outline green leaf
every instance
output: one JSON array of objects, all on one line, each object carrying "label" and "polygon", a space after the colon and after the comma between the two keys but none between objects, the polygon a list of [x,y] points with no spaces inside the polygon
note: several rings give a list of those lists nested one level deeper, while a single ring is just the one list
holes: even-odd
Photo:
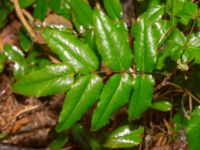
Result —
[{"label": "green leaf", "polygon": [[135,130],[131,129],[131,127],[127,125],[126,126],[122,126],[116,129],[115,129],[107,134],[107,136],[104,141],[103,145],[104,147],[113,149],[120,148],[130,148],[139,145],[142,140],[142,136],[144,132],[144,128],[141,127]]},{"label": "green leaf", "polygon": [[200,121],[200,106],[197,107],[193,110],[191,118],[188,123],[187,131],[187,135],[189,144],[189,149],[191,150],[195,150],[199,149],[200,144],[199,144],[200,134],[199,135],[200,131],[200,125],[199,127]]},{"label": "green leaf", "polygon": [[134,89],[133,94],[131,98],[131,100],[129,104],[128,112],[129,116],[129,120],[131,120],[139,118],[141,114],[142,113],[147,110],[148,107],[152,105],[151,104],[153,93],[154,80],[152,76],[151,75],[147,75],[143,74],[145,75],[140,75],[136,76],[135,80],[134,81]]},{"label": "green leaf", "polygon": [[104,7],[109,17],[114,20],[118,20],[122,19],[123,12],[122,14],[122,9],[121,5],[120,0],[104,0],[103,3],[104,3]]},{"label": "green leaf", "polygon": [[170,22],[167,20],[160,20],[154,23],[156,24],[152,25],[155,27],[154,29],[157,34],[156,36],[158,37],[158,41],[160,45],[164,43],[171,33],[172,29],[170,26]]},{"label": "green leaf", "polygon": [[132,36],[135,38],[134,43],[134,60],[137,70],[141,72],[151,73],[154,69],[156,64],[157,56],[157,45],[158,37],[156,37],[156,33],[153,29],[152,23],[151,25],[146,18],[147,17],[142,17],[134,24],[132,32]]},{"label": "green leaf", "polygon": [[176,131],[186,128],[188,124],[188,120],[185,118],[183,113],[182,110],[178,112],[173,116],[172,120],[174,125],[174,127]]},{"label": "green leaf", "polygon": [[55,139],[51,142],[49,146],[51,150],[59,150],[67,143],[68,139],[69,138],[65,135],[63,134],[61,135],[60,135]]},{"label": "green leaf", "polygon": [[76,124],[72,126],[72,131],[71,129],[73,138],[79,145],[80,143],[81,149],[88,150],[101,150],[101,148],[99,144],[96,140],[94,136],[90,133],[92,132],[90,132],[85,129],[80,125],[78,124]]},{"label": "green leaf", "polygon": [[44,96],[51,95],[57,93],[61,93],[66,91],[71,87],[74,78],[72,73],[72,69],[68,67],[65,65],[50,65],[52,66],[47,66],[44,68],[31,73],[25,76],[16,82],[13,86],[13,90],[15,93],[22,94],[28,96],[35,96],[39,97],[40,96]]},{"label": "green leaf", "polygon": [[124,36],[127,35],[123,29],[123,31],[116,26],[104,13],[98,10],[95,10],[93,15],[94,19],[94,26],[97,39],[97,47],[100,54],[102,58],[103,63],[108,67],[116,71],[128,69],[131,65],[132,61],[132,55],[128,40],[128,36]]},{"label": "green leaf", "polygon": [[25,8],[30,6],[37,0],[19,0],[20,7]]},{"label": "green leaf", "polygon": [[69,0],[69,3],[71,7],[73,15],[74,15],[76,21],[85,28],[88,29],[92,27],[93,26],[92,21],[92,10],[89,4],[84,0]]},{"label": "green leaf", "polygon": [[162,50],[158,57],[157,65],[156,68],[158,69],[162,69],[164,66],[165,62],[168,57],[170,57],[172,60],[177,61],[180,59],[181,59],[181,55],[183,52],[185,48],[186,38],[182,32],[177,29],[176,28],[170,36],[169,36],[167,41],[166,44],[165,48]]},{"label": "green leaf", "polygon": [[53,52],[57,54],[62,61],[68,65],[70,65],[76,72],[87,73],[92,71],[97,70],[98,66],[99,65],[98,60],[94,53],[87,44],[84,43],[79,40],[78,38],[71,34],[60,31],[55,29],[45,28],[43,31],[43,35],[48,45],[52,50]]},{"label": "green leaf", "polygon": [[73,86],[72,89],[68,92],[64,102],[63,108],[61,112],[58,124],[56,128],[57,131],[60,132],[64,130],[69,128],[80,119],[85,112],[96,102],[99,97],[101,89],[103,85],[101,78],[99,76],[92,74],[81,77]]},{"label": "green leaf", "polygon": [[192,2],[188,1],[187,0],[184,4],[183,9],[178,15],[177,13],[177,17],[181,18],[179,20],[179,22],[185,25],[187,25],[190,20],[190,19],[194,19],[195,16],[199,14],[197,14],[198,12],[198,5]]},{"label": "green leaf", "polygon": [[146,9],[145,13],[141,16],[149,19],[147,20],[152,23],[154,23],[162,18],[162,17],[164,13],[164,6],[162,5],[156,5],[152,7],[150,7],[147,11]]},{"label": "green leaf", "polygon": [[16,79],[21,78],[24,74],[25,76],[26,70],[26,63],[25,61],[23,52],[15,46],[10,44],[6,44],[4,47],[4,52],[6,56],[7,56],[9,60],[13,61],[15,63],[14,66],[14,75]]},{"label": "green leaf", "polygon": [[126,104],[129,100],[132,87],[131,77],[127,74],[119,75],[121,74],[116,74],[111,77],[105,85],[101,94],[100,101],[97,106],[97,107],[94,112],[92,118],[92,130],[95,131],[101,128],[107,124],[108,124],[109,120],[113,113],[113,112],[117,111],[120,107]]},{"label": "green leaf", "polygon": [[48,0],[36,0],[36,6],[33,13],[34,17],[34,18],[42,20],[44,19],[48,10]]},{"label": "green leaf", "polygon": [[20,45],[25,52],[28,52],[31,47],[32,43],[28,37],[29,36],[25,36],[27,35],[22,31],[20,32],[19,33],[20,41]]},{"label": "green leaf", "polygon": [[7,58],[4,53],[0,53],[0,74],[2,72],[5,66],[4,64],[7,59]]},{"label": "green leaf", "polygon": [[170,102],[166,101],[155,101],[157,102],[153,102],[153,105],[152,103],[151,108],[153,108],[153,109],[165,112],[170,111],[172,108],[172,104]]},{"label": "green leaf", "polygon": [[71,9],[69,3],[70,0],[50,0],[49,7],[50,5],[51,10],[55,12],[59,15],[61,15],[68,19],[71,19]]}]

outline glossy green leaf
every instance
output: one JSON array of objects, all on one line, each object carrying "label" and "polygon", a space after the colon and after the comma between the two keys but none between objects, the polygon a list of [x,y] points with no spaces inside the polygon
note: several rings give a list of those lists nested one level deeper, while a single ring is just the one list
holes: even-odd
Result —
[{"label": "glossy green leaf", "polygon": [[134,90],[132,95],[131,100],[129,104],[128,112],[129,116],[129,120],[138,119],[142,113],[148,109],[151,105],[151,104],[153,93],[154,80],[152,76],[151,75],[147,75],[143,74],[145,75],[140,75],[136,76],[135,80],[134,81]]},{"label": "glossy green leaf", "polygon": [[23,52],[15,46],[14,45],[6,44],[4,47],[4,51],[5,55],[9,58],[8,59],[14,62],[14,75],[16,79],[21,78],[24,74],[25,76],[26,70],[26,63],[25,61]]},{"label": "glossy green leaf", "polygon": [[122,8],[121,5],[120,0],[105,0],[103,1],[104,7],[109,17],[114,20],[118,20],[122,19],[122,14],[123,16],[122,12]]},{"label": "glossy green leaf", "polygon": [[48,0],[36,0],[36,6],[33,13],[34,17],[34,18],[39,19],[41,20],[45,18],[48,8]]},{"label": "glossy green leaf", "polygon": [[170,102],[166,101],[155,101],[157,102],[153,102],[153,105],[152,103],[151,108],[153,108],[153,109],[165,112],[170,111],[172,108],[172,104]]},{"label": "glossy green leaf", "polygon": [[92,74],[81,77],[73,86],[72,89],[68,92],[64,102],[63,108],[61,112],[58,124],[56,128],[57,131],[60,132],[64,130],[69,128],[80,119],[85,112],[96,102],[99,97],[101,89],[103,85],[101,78],[96,75]]},{"label": "glossy green leaf", "polygon": [[13,91],[16,93],[25,95],[30,96],[38,96],[36,97],[43,96],[52,95],[52,94],[65,92],[66,91],[70,88],[73,83],[73,79],[74,79],[72,72],[72,69],[68,67],[65,65],[50,65],[52,66],[47,66],[44,68],[31,73],[25,76],[16,82],[13,86]]},{"label": "glossy green leaf", "polygon": [[100,101],[97,106],[97,107],[94,112],[92,118],[92,130],[95,131],[101,128],[110,122],[109,121],[109,120],[113,113],[113,112],[117,111],[120,107],[124,105],[129,101],[130,95],[132,88],[132,82],[131,77],[127,74],[119,75],[121,74],[118,74],[114,75],[109,79],[104,87],[102,92],[101,94]]},{"label": "glossy green leaf", "polygon": [[170,22],[167,20],[160,20],[154,23],[156,24],[152,25],[155,27],[154,29],[157,34],[156,36],[159,38],[157,38],[158,40],[158,44],[160,44],[160,45],[164,43],[171,33],[172,31],[172,27],[170,26]]},{"label": "glossy green leaf", "polygon": [[144,132],[144,128],[141,127],[135,130],[131,128],[132,127],[125,125],[127,126],[122,126],[108,133],[107,134],[106,138],[104,140],[103,146],[107,148],[113,148],[111,149],[122,148],[130,148],[139,145],[142,141],[142,137]]},{"label": "glossy green leaf", "polygon": [[156,37],[156,33],[153,29],[152,23],[151,25],[146,18],[147,17],[143,17],[139,19],[138,19],[136,23],[134,25],[132,32],[132,36],[135,38],[134,43],[134,62],[138,71],[142,72],[151,73],[154,69],[156,64],[157,56],[157,45],[158,37]]},{"label": "glossy green leaf", "polygon": [[20,7],[25,8],[30,6],[37,0],[19,0]]},{"label": "glossy green leaf", "polygon": [[93,71],[97,69],[99,64],[98,61],[98,60],[94,53],[87,44],[84,43],[79,40],[78,38],[71,34],[61,31],[54,29],[47,28],[43,30],[43,35],[48,45],[52,50],[55,54],[56,53],[63,62],[71,66],[76,72],[87,73]]},{"label": "glossy green leaf", "polygon": [[162,17],[164,13],[164,6],[162,5],[156,5],[152,7],[150,7],[147,11],[146,9],[145,13],[141,16],[149,19],[147,20],[152,23],[154,23],[162,18]]},{"label": "glossy green leaf", "polygon": [[92,10],[89,4],[84,0],[69,0],[69,3],[71,7],[73,15],[74,15],[76,21],[85,28],[88,29],[92,27],[93,26],[92,21]]},{"label": "glossy green leaf", "polygon": [[50,149],[53,150],[59,150],[67,143],[68,139],[69,138],[65,135],[58,135],[60,136],[56,137],[57,138],[53,140],[49,145]]},{"label": "glossy green leaf", "polygon": [[189,149],[191,150],[195,150],[199,149],[200,144],[198,139],[200,139],[200,125],[199,127],[200,121],[200,106],[197,107],[193,110],[191,118],[188,123],[187,131],[187,135],[189,144]]},{"label": "glossy green leaf", "polygon": [[76,125],[73,125],[71,130],[72,132],[72,134],[74,141],[78,143],[81,147],[81,149],[86,150],[101,150],[101,147],[95,138],[91,133],[92,132],[90,132],[85,129],[80,125],[78,124],[74,124]]},{"label": "glossy green leaf", "polygon": [[90,31],[86,31],[84,35],[84,39],[85,43],[86,43],[90,46],[91,50],[93,50],[96,55],[98,56],[97,48],[96,44],[96,40],[95,33],[93,30],[88,30]]},{"label": "glossy green leaf", "polygon": [[102,59],[102,63],[106,65],[108,67],[112,69],[117,71],[120,70],[124,70],[128,69],[131,65],[132,61],[132,55],[128,40],[128,36],[125,36],[124,31],[120,30],[119,29],[104,13],[98,10],[94,10],[94,17],[93,15],[94,22],[94,26],[97,39],[97,47]]},{"label": "glossy green leaf", "polygon": [[71,9],[69,3],[70,0],[50,0],[49,5],[52,11],[56,12],[58,15],[61,15],[68,19],[71,19]]}]

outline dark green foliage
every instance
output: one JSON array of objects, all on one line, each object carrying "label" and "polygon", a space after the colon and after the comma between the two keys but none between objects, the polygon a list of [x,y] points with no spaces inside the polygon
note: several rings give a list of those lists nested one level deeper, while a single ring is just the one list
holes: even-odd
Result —
[{"label": "dark green foliage", "polygon": [[[151,0],[143,6],[138,8],[139,15],[130,30],[126,25],[123,19],[122,8],[119,0],[102,0],[104,9],[93,8],[86,0],[28,0],[24,3],[20,2],[21,7],[31,7],[35,5],[33,10],[35,19],[44,20],[48,10],[63,16],[73,23],[73,29],[52,27],[41,27],[42,35],[51,52],[45,55],[38,46],[27,37],[28,34],[22,29],[20,33],[20,45],[22,50],[12,45],[5,45],[4,52],[0,57],[0,71],[2,73],[6,60],[11,60],[14,64],[13,72],[15,81],[13,85],[13,91],[18,94],[37,97],[66,92],[64,103],[56,127],[57,132],[69,131],[76,142],[80,144],[83,149],[92,149],[96,150],[101,149],[101,146],[107,148],[129,148],[138,145],[142,140],[144,131],[143,127],[136,129],[129,125],[139,118],[149,109],[166,112],[174,109],[179,111],[180,93],[199,103],[198,97],[200,96],[199,87],[200,71],[199,67],[200,61],[200,33],[195,27],[199,28],[199,12],[197,4],[189,0],[168,0],[164,2],[160,0]],[[199,108],[197,103],[192,103],[196,108],[192,113],[190,120],[185,119],[181,113],[176,113],[173,121],[177,129],[186,128],[190,149],[195,150],[200,146],[197,139],[199,139]],[[127,112],[126,125],[117,128],[103,135],[104,139],[96,140],[92,133],[101,129],[111,122],[113,114],[123,107]],[[167,86],[167,91],[171,85],[180,92],[175,103],[171,102],[171,99],[159,97],[162,92],[161,88],[166,86],[162,84],[162,79]],[[2,1],[0,5],[0,28],[6,23],[8,14],[12,9],[9,3]],[[64,146],[67,141],[67,136],[58,136],[58,138],[50,145],[52,149],[58,149]],[[92,126],[85,128],[77,124],[90,109],[91,120],[90,120]],[[46,56],[52,55],[58,59],[60,64],[54,64]],[[172,80],[162,76],[170,73],[174,70],[178,73],[173,74]],[[4,5],[9,7],[5,9],[1,9]],[[172,81],[165,81],[166,78]],[[162,86],[158,85],[161,81]],[[93,132],[89,132],[89,128]]]}]

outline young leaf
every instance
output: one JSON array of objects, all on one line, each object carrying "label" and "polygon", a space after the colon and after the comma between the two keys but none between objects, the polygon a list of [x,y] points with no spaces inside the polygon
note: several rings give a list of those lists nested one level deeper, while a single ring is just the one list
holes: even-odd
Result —
[{"label": "young leaf", "polygon": [[150,105],[151,107],[151,102],[153,94],[154,79],[153,78],[151,75],[139,75],[135,78],[134,85],[134,89],[133,94],[131,98],[131,100],[129,104],[128,112],[129,116],[129,120],[131,120],[139,118],[142,112],[143,113]]},{"label": "young leaf", "polygon": [[172,104],[170,102],[166,101],[155,101],[157,102],[153,102],[153,105],[152,103],[151,108],[153,108],[153,109],[165,112],[170,111],[172,108]]},{"label": "young leaf", "polygon": [[127,34],[124,34],[121,29],[120,31],[119,29],[104,13],[98,10],[94,10],[94,14],[93,12],[94,18],[94,26],[96,34],[97,40],[97,47],[100,54],[102,58],[103,63],[108,67],[112,69],[117,71],[121,70],[125,70],[129,68],[131,65],[132,59],[132,55],[128,40]]},{"label": "young leaf", "polygon": [[107,13],[110,18],[114,20],[118,20],[122,19],[122,9],[121,5],[120,0],[105,0],[103,1],[104,5],[104,9],[105,8]]},{"label": "young leaf", "polygon": [[71,86],[73,82],[73,74],[70,74],[72,71],[73,70],[65,65],[52,65],[50,66],[46,66],[46,67],[42,69],[31,73],[25,76],[16,82],[13,86],[13,90],[15,93],[22,94],[28,96],[35,96],[39,97],[40,96],[44,96],[51,95],[57,93],[61,93],[67,91]]},{"label": "young leaf", "polygon": [[102,92],[101,94],[100,101],[98,104],[96,109],[93,114],[92,119],[92,130],[95,131],[99,129],[108,123],[110,118],[113,113],[114,112],[129,101],[130,94],[132,89],[132,85],[131,78],[128,74],[119,75],[121,74],[116,74],[110,78],[104,87]]},{"label": "young leaf", "polygon": [[72,131],[71,129],[73,138],[79,145],[80,143],[81,149],[86,150],[101,150],[101,147],[95,138],[91,133],[92,132],[90,132],[85,129],[80,125],[78,124],[76,124],[72,126]]},{"label": "young leaf", "polygon": [[69,3],[71,7],[73,15],[74,15],[76,21],[85,28],[88,29],[92,27],[93,26],[92,23],[92,10],[89,4],[84,0],[69,0]]},{"label": "young leaf", "polygon": [[134,25],[132,32],[132,36],[135,38],[134,45],[134,61],[138,71],[143,72],[150,73],[154,70],[157,58],[157,45],[158,37],[156,37],[156,33],[154,29],[153,28],[152,24],[150,24],[146,18],[147,17],[141,17]]},{"label": "young leaf", "polygon": [[42,19],[40,20],[44,19],[44,18],[46,15],[48,8],[48,0],[36,0],[36,6],[34,10],[33,14],[36,19]]},{"label": "young leaf", "polygon": [[73,86],[72,89],[68,92],[64,102],[63,108],[61,112],[58,124],[56,128],[57,131],[60,132],[71,127],[74,123],[78,121],[81,117],[96,101],[99,97],[101,89],[103,85],[101,78],[96,75],[92,74],[81,77]]},{"label": "young leaf", "polygon": [[115,149],[122,148],[130,148],[139,145],[142,140],[142,136],[144,132],[144,128],[141,127],[135,130],[131,129],[131,127],[126,125],[127,126],[122,126],[108,133],[103,143],[103,146],[107,148]]},{"label": "young leaf", "polygon": [[199,127],[200,121],[200,106],[197,107],[193,110],[191,118],[188,123],[187,131],[187,135],[189,144],[189,149],[191,150],[195,150],[199,149],[199,140],[197,139],[200,139],[200,125]]},{"label": "young leaf", "polygon": [[48,45],[52,50],[55,54],[56,53],[63,62],[73,67],[73,68],[76,72],[87,73],[93,71],[97,69],[99,64],[98,61],[98,60],[94,53],[87,44],[86,44],[82,42],[77,38],[73,35],[68,33],[67,35],[65,32],[54,29],[46,28],[43,31],[43,35]]},{"label": "young leaf", "polygon": [[25,61],[23,52],[15,46],[14,45],[6,44],[4,47],[4,51],[5,55],[9,58],[8,59],[14,62],[14,75],[16,79],[21,78],[24,74],[25,76],[26,68],[26,63]]}]

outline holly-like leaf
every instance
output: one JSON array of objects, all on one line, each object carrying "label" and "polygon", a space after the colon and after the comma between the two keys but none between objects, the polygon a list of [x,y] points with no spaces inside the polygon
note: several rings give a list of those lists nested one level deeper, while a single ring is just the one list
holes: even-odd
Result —
[{"label": "holly-like leaf", "polygon": [[144,128],[141,127],[135,130],[133,129],[129,126],[125,125],[113,130],[114,131],[109,132],[105,138],[103,144],[104,147],[113,149],[120,148],[128,148],[136,146],[140,144],[141,141],[142,143],[142,136],[144,132]]},{"label": "holly-like leaf", "polygon": [[62,110],[60,116],[58,124],[56,128],[57,131],[59,132],[69,128],[82,117],[83,114],[96,102],[99,97],[101,89],[103,85],[101,78],[99,76],[92,74],[81,77],[75,84],[74,84],[71,90],[67,93]]},{"label": "holly-like leaf", "polygon": [[154,70],[157,58],[157,44],[158,38],[156,35],[155,29],[154,31],[153,28],[152,24],[149,23],[147,18],[146,17],[142,17],[138,19],[138,20],[134,25],[132,32],[132,36],[135,38],[134,45],[134,60],[137,70],[141,72],[151,73]]},{"label": "holly-like leaf", "polygon": [[151,75],[147,75],[143,74],[145,75],[140,75],[136,76],[136,77],[134,81],[134,89],[133,94],[131,98],[131,100],[129,104],[128,112],[129,116],[129,120],[138,119],[143,112],[146,111],[149,106],[151,106],[151,104],[153,93],[154,80],[152,76]]},{"label": "holly-like leaf", "polygon": [[198,140],[200,137],[200,125],[199,127],[200,121],[200,106],[197,107],[193,110],[191,118],[188,123],[187,131],[187,135],[189,144],[189,149],[192,150],[197,150],[199,147],[199,140]]},{"label": "holly-like leaf", "polygon": [[76,21],[85,28],[88,29],[92,27],[93,26],[92,21],[92,10],[89,4],[84,0],[69,0],[69,3],[71,7],[73,15],[74,15]]},{"label": "holly-like leaf", "polygon": [[74,78],[72,73],[72,69],[68,67],[65,65],[52,65],[44,67],[40,70],[38,70],[27,75],[17,81],[13,86],[13,91],[16,93],[28,96],[37,96],[35,97],[51,95],[57,93],[61,93],[66,91],[71,87]]},{"label": "holly-like leaf", "polygon": [[125,31],[119,30],[119,28],[102,12],[98,10],[94,10],[93,18],[94,20],[94,26],[97,39],[97,47],[102,59],[102,62],[108,67],[116,71],[128,69],[131,65],[132,61],[132,55],[130,47],[128,42],[128,38],[127,34],[124,34]]},{"label": "holly-like leaf", "polygon": [[120,0],[105,0],[103,1],[105,9],[109,17],[114,20],[118,20],[122,19],[122,9],[121,5]]},{"label": "holly-like leaf", "polygon": [[23,53],[19,48],[15,46],[10,44],[6,44],[4,47],[4,51],[5,55],[9,58],[8,59],[14,62],[14,76],[16,79],[21,78],[24,74],[25,76],[26,70],[26,63],[24,57],[25,57]]},{"label": "holly-like leaf", "polygon": [[79,40],[78,38],[71,34],[55,29],[46,28],[43,32],[43,35],[48,45],[52,50],[53,52],[57,54],[62,61],[68,65],[69,65],[77,72],[84,73],[88,73],[97,69],[99,64],[98,61],[98,60],[94,53],[87,44],[84,43]]},{"label": "holly-like leaf", "polygon": [[104,87],[102,92],[101,94],[100,101],[98,104],[96,109],[93,114],[92,121],[92,130],[95,131],[99,129],[108,123],[110,118],[113,113],[114,112],[129,101],[130,95],[132,88],[132,82],[131,77],[127,74],[119,75],[121,74],[116,74],[110,78]]}]

